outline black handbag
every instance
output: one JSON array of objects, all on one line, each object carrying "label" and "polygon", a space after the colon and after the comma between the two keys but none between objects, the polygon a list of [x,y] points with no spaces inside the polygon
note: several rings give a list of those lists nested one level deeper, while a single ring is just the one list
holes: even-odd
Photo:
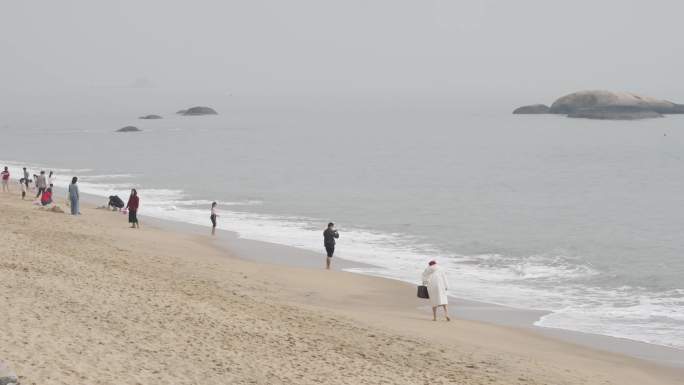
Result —
[{"label": "black handbag", "polygon": [[417,296],[418,298],[429,299],[429,295],[428,291],[427,286],[419,285],[417,288]]}]

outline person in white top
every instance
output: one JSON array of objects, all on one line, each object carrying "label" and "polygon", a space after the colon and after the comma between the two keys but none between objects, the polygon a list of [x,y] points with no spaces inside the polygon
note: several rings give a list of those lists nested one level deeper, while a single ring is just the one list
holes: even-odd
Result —
[{"label": "person in white top", "polygon": [[215,231],[217,224],[217,219],[218,215],[216,212],[217,202],[213,202],[211,206],[211,210],[210,219],[212,223],[212,230],[211,234],[215,236]]},{"label": "person in white top", "polygon": [[422,278],[423,285],[427,286],[430,301],[432,306],[433,316],[433,321],[437,321],[437,308],[441,306],[444,310],[446,320],[450,321],[447,305],[448,305],[448,299],[447,295],[448,285],[446,277],[441,267],[438,266],[435,260],[429,262],[429,266],[423,271]]},{"label": "person in white top", "polygon": [[21,178],[19,182],[20,183],[22,198],[23,201],[25,199],[28,187],[28,184],[24,178]]},{"label": "person in white top", "polygon": [[50,171],[48,177],[48,187],[52,187],[56,178],[53,173],[53,171]]}]

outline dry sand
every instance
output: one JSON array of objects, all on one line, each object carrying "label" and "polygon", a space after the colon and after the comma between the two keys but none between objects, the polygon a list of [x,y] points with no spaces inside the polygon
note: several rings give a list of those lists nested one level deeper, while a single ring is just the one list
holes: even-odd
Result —
[{"label": "dry sand", "polygon": [[210,238],[147,227],[138,230],[128,229],[125,216],[84,206],[80,217],[44,211],[9,194],[0,194],[0,357],[19,375],[22,384],[479,384],[684,384],[684,372],[623,356],[591,350],[522,330],[468,321],[432,322],[429,310],[417,309],[426,304],[414,298],[414,287],[398,282],[348,273],[268,265],[233,258],[214,245]]}]

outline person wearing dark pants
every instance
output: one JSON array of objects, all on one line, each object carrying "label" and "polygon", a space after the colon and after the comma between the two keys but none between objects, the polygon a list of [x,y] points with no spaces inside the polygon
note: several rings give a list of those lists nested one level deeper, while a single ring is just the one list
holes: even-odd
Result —
[{"label": "person wearing dark pants", "polygon": [[41,171],[39,175],[37,177],[35,183],[36,187],[38,191],[37,192],[36,198],[41,197],[42,195],[45,191],[48,186],[47,185],[46,177],[45,175],[45,171]]},{"label": "person wearing dark pants", "polygon": [[212,230],[211,232],[212,236],[215,235],[215,230],[216,230],[218,214],[216,213],[217,202],[213,202],[211,206],[210,214],[210,218],[212,225]]},{"label": "person wearing dark pants", "polygon": [[26,167],[23,168],[24,182],[25,186],[28,191],[29,185],[29,173]]},{"label": "person wearing dark pants", "polygon": [[324,244],[326,251],[327,255],[326,262],[326,269],[330,270],[331,262],[335,249],[336,239],[339,239],[339,234],[335,227],[334,223],[330,222],[327,228],[323,233],[324,239]]},{"label": "person wearing dark pants", "polygon": [[129,219],[129,223],[131,224],[131,228],[139,228],[139,222],[137,217],[137,213],[139,206],[139,198],[136,189],[132,189],[126,208],[128,209]]}]

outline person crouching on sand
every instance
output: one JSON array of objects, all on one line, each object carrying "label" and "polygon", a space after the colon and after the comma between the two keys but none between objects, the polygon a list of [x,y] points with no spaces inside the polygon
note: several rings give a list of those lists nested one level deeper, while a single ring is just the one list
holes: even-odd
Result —
[{"label": "person crouching on sand", "polygon": [[441,267],[438,266],[435,260],[429,262],[429,266],[425,270],[422,275],[423,285],[427,286],[428,293],[432,308],[433,314],[433,321],[437,321],[437,308],[441,306],[444,310],[446,320],[450,321],[447,308],[448,302],[447,292],[448,286],[446,277]]},{"label": "person crouching on sand", "polygon": [[137,217],[137,213],[139,206],[139,198],[136,189],[132,189],[126,208],[128,209],[129,221],[131,224],[131,228],[139,228],[139,223]]},{"label": "person crouching on sand", "polygon": [[210,218],[212,225],[212,229],[211,234],[215,236],[215,230],[217,225],[217,221],[218,215],[216,212],[217,202],[213,202],[211,206],[210,214]]},{"label": "person crouching on sand", "polygon": [[68,197],[72,215],[80,215],[80,211],[79,202],[80,198],[79,189],[77,184],[78,178],[73,176],[71,183],[68,187]]},{"label": "person crouching on sand", "polygon": [[324,239],[324,244],[326,251],[327,255],[326,262],[326,269],[330,270],[331,262],[335,249],[336,239],[339,239],[339,234],[335,227],[334,223],[330,222],[327,228],[323,233]]},{"label": "person crouching on sand", "polygon": [[46,206],[52,203],[53,202],[52,197],[52,187],[48,187],[43,193],[41,196],[41,204],[42,206]]}]

